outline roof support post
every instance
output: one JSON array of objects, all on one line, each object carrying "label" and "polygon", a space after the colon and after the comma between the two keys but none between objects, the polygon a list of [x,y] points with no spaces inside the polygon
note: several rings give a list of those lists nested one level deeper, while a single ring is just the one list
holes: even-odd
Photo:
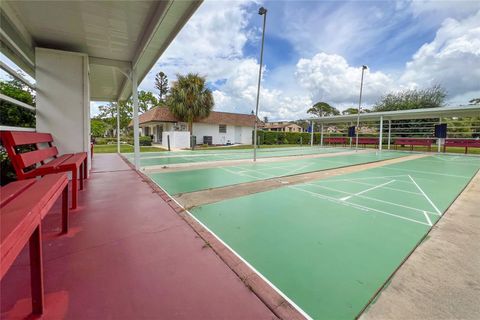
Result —
[{"label": "roof support post", "polygon": [[[439,153],[441,152],[441,148],[442,140],[441,138],[437,138],[437,152]],[[443,118],[439,117],[439,124],[442,124],[442,119]]]},{"label": "roof support post", "polygon": [[120,112],[119,101],[117,101],[117,115],[116,119],[117,135],[117,153],[120,153]]},{"label": "roof support post", "polygon": [[314,124],[313,120],[311,122],[310,120],[311,135],[310,140],[310,144],[313,148],[314,134]]},{"label": "roof support post", "polygon": [[382,151],[383,137],[383,116],[380,116],[380,123],[379,140],[379,151]]},{"label": "roof support post", "polygon": [[134,161],[135,169],[138,170],[140,169],[140,157],[139,134],[139,121],[138,98],[138,76],[134,67],[132,70],[132,89],[133,111],[134,147]]},{"label": "roof support post", "polygon": [[324,126],[322,122],[321,124],[321,131],[320,142],[320,146],[323,147],[323,130],[324,132],[323,128]]},{"label": "roof support post", "polygon": [[388,150],[390,150],[391,140],[391,120],[387,120],[389,121],[388,130]]}]

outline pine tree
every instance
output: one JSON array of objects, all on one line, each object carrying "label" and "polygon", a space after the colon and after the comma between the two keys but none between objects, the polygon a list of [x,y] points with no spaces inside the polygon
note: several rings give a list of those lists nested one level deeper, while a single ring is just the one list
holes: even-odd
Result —
[{"label": "pine tree", "polygon": [[156,75],[155,80],[155,86],[159,91],[159,102],[163,102],[165,101],[165,97],[168,91],[168,80],[167,75],[163,72],[161,71]]}]

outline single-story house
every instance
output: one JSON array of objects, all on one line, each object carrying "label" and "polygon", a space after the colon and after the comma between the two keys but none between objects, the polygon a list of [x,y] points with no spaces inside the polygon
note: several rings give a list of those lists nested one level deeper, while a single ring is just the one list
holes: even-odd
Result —
[{"label": "single-story house", "polygon": [[294,123],[286,122],[273,122],[271,123],[265,123],[263,127],[264,132],[265,131],[270,131],[289,132],[303,132],[303,128],[300,126]]},{"label": "single-story house", "polygon": [[[193,123],[192,134],[196,140],[196,144],[211,144],[216,145],[239,144],[252,144],[252,133],[255,121],[255,115],[212,111],[208,117],[197,121]],[[139,123],[142,136],[153,136],[153,142],[167,146],[167,136],[170,141],[170,145],[175,148],[185,148],[190,146],[189,137],[188,124],[177,119],[166,106],[157,106],[147,111],[139,116]]]}]

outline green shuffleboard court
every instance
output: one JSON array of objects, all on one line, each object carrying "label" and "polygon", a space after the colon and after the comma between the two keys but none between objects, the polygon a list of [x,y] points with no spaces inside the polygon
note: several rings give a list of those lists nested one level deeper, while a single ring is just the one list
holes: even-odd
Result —
[{"label": "green shuffleboard court", "polygon": [[149,173],[148,176],[156,183],[172,195],[220,187],[242,183],[262,180],[266,179],[310,172],[347,166],[377,161],[395,158],[407,155],[409,153],[397,152],[376,152],[341,155],[322,158],[309,158],[299,159],[270,163],[252,163],[243,165],[198,169],[174,172],[158,173]]},{"label": "green shuffleboard court", "polygon": [[310,317],[316,319],[353,319],[359,314],[389,277],[416,246],[456,198],[480,168],[480,158],[470,157],[433,155],[426,157],[303,184],[288,186],[269,191],[227,200],[194,208],[191,214],[226,244]]},{"label": "green shuffleboard court", "polygon": [[[216,161],[236,160],[249,159],[253,158],[253,149],[227,149],[221,150],[219,150],[185,151],[149,153],[141,153],[140,165],[143,167],[162,165],[167,165]],[[301,147],[263,148],[258,149],[257,154],[258,158],[280,157],[306,155],[342,152],[350,150],[343,148],[324,148],[323,147]],[[125,154],[130,163],[134,161],[133,154]]]}]

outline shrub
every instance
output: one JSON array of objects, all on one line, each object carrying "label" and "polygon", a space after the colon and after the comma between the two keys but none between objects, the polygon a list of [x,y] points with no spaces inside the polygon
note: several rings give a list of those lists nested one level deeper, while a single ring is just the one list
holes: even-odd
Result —
[{"label": "shrub", "polygon": [[139,142],[140,146],[151,146],[152,144],[152,138],[149,136],[141,136]]}]

